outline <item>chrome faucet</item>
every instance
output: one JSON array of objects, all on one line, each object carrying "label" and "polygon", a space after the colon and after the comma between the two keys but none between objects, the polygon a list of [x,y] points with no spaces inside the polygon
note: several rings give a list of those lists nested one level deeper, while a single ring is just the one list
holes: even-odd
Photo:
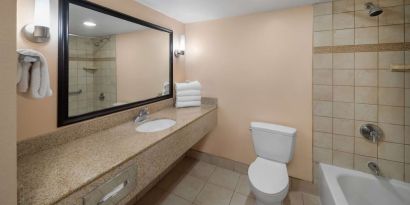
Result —
[{"label": "chrome faucet", "polygon": [[143,122],[144,121],[148,118],[149,112],[148,108],[146,107],[144,108],[143,108],[139,111],[138,115],[134,118],[134,122],[138,124],[139,123]]},{"label": "chrome faucet", "polygon": [[373,173],[374,174],[378,176],[381,176],[381,171],[377,163],[373,162],[368,162],[368,166],[369,168]]}]

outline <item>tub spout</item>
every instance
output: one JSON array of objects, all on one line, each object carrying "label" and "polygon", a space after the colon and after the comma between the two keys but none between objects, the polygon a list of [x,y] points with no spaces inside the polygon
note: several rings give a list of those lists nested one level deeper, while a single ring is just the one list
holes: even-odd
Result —
[{"label": "tub spout", "polygon": [[374,174],[378,176],[381,176],[381,172],[379,167],[378,164],[377,164],[374,162],[368,162],[368,166],[369,168],[372,172]]}]

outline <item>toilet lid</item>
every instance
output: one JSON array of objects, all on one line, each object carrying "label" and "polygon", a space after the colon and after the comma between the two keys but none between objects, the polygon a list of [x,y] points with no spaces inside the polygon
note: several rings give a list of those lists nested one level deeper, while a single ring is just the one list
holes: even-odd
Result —
[{"label": "toilet lid", "polygon": [[287,169],[285,164],[268,160],[258,157],[250,166],[248,172],[250,182],[256,189],[267,194],[277,194],[281,192],[287,188],[289,181],[288,176]]}]

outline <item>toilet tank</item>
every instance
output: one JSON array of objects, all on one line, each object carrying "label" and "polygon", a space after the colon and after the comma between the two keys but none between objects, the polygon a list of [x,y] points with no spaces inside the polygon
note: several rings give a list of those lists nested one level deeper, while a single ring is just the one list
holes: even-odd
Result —
[{"label": "toilet tank", "polygon": [[288,163],[293,157],[295,142],[296,133],[296,129],[293,128],[274,124],[259,122],[251,122],[251,132],[255,151],[258,156],[266,159],[284,163]]}]

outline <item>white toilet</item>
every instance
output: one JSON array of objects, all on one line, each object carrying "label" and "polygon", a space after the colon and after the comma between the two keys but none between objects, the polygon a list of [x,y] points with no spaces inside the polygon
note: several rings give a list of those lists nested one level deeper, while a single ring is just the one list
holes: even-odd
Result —
[{"label": "white toilet", "polygon": [[258,122],[251,122],[251,132],[254,146],[257,157],[255,161],[250,166],[248,170],[248,174],[252,192],[255,196],[257,201],[257,205],[281,205],[288,192],[289,184],[289,179],[286,165],[293,157],[296,133],[296,129],[288,127],[273,124]]}]

